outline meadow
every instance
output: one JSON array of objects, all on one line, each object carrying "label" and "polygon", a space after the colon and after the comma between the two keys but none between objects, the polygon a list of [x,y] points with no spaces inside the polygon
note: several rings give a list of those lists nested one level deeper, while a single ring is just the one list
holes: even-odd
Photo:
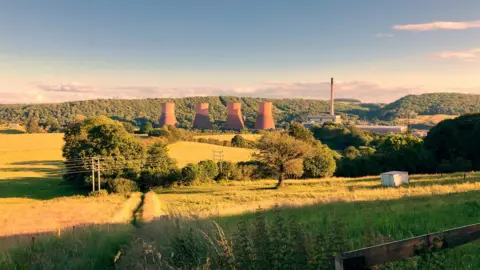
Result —
[{"label": "meadow", "polygon": [[[63,142],[61,134],[23,134],[19,135],[0,135],[0,259],[0,268],[10,269],[12,265],[27,269],[37,265],[62,269],[102,269],[115,267],[121,269],[167,268],[184,262],[208,269],[222,264],[223,256],[215,255],[222,247],[236,254],[236,265],[246,251],[231,244],[242,234],[254,238],[260,220],[265,220],[268,236],[275,239],[283,229],[288,240],[300,232],[308,239],[322,239],[328,245],[334,245],[330,236],[332,227],[338,227],[333,235],[341,236],[342,250],[350,250],[480,222],[480,173],[470,173],[465,180],[463,174],[421,175],[411,176],[411,183],[397,188],[382,187],[378,176],[358,178],[336,178],[301,180],[287,180],[285,189],[274,189],[276,180],[213,182],[195,186],[171,188],[159,188],[145,194],[136,193],[127,198],[122,196],[88,197],[64,183],[61,177],[62,167],[61,147]],[[252,150],[189,142],[178,142],[169,146],[170,153],[181,165],[211,158],[213,149],[223,149],[225,160],[238,161],[249,160]],[[445,269],[480,269],[480,244],[476,242],[441,254],[435,260],[440,261]],[[282,243],[283,247],[296,254],[312,252],[312,245]],[[415,268],[419,258],[391,265],[391,269]],[[48,233],[39,238],[32,249],[31,236]],[[63,236],[53,238],[51,234],[61,227]],[[213,245],[216,251],[212,254],[204,247]],[[174,253],[186,255],[183,257],[169,256]],[[166,255],[160,260],[158,254]]]}]

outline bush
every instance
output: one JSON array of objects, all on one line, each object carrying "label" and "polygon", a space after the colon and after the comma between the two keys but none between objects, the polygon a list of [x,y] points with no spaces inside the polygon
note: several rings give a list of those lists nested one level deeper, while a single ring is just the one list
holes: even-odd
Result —
[{"label": "bush", "polygon": [[93,191],[89,192],[89,194],[87,195],[94,197],[103,197],[108,195],[108,194],[107,190],[103,189],[99,191]]},{"label": "bush", "polygon": [[200,161],[198,164],[199,169],[200,177],[202,181],[203,182],[216,179],[219,173],[219,169],[217,163],[211,160],[207,160],[203,161]]},{"label": "bush", "polygon": [[301,158],[290,163],[286,166],[285,174],[290,178],[300,178],[304,173],[304,168],[303,161]]},{"label": "bush", "polygon": [[142,171],[140,177],[140,184],[142,188],[147,189],[154,187],[165,187],[169,186],[173,184],[182,178],[179,175],[179,170],[174,168],[167,170],[160,170],[152,168],[149,168]]},{"label": "bush", "polygon": [[239,179],[239,173],[238,169],[234,163],[227,161],[222,161],[224,162],[220,162],[217,164],[219,168],[219,173],[216,180],[230,180]]},{"label": "bush", "polygon": [[182,184],[186,185],[190,185],[194,184],[195,180],[199,177],[200,173],[199,167],[196,165],[189,163],[191,164],[187,164],[181,171],[181,178]]},{"label": "bush", "polygon": [[112,193],[120,194],[124,194],[125,195],[134,192],[139,191],[139,188],[136,182],[134,181],[122,178],[118,178],[114,179],[111,179],[107,180],[107,190]]},{"label": "bush", "polygon": [[232,139],[231,141],[231,145],[234,147],[247,148],[249,145],[248,141],[243,137],[239,135],[235,135]]},{"label": "bush", "polygon": [[336,169],[336,163],[333,155],[331,150],[327,146],[317,143],[312,155],[304,159],[303,164],[305,172],[303,176],[307,178],[320,178],[329,177],[333,175]]}]

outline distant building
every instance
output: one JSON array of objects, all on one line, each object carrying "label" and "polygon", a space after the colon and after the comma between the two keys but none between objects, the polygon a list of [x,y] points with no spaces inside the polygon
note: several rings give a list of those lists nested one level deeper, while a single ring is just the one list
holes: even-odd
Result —
[{"label": "distant building", "polygon": [[338,115],[325,114],[321,114],[319,115],[315,115],[309,116],[307,117],[307,121],[303,123],[306,128],[310,127],[313,125],[318,125],[322,126],[324,124],[329,122],[336,123],[341,123],[342,121],[341,117]]},{"label": "distant building", "polygon": [[306,127],[309,127],[313,125],[318,125],[322,126],[324,124],[329,122],[336,123],[341,123],[342,121],[340,116],[339,115],[335,115],[334,98],[334,80],[332,77],[331,79],[330,107],[330,111],[331,112],[318,115],[312,115],[307,117],[307,121],[302,124]]},{"label": "distant building", "polygon": [[408,131],[408,127],[406,126],[390,126],[370,125],[356,125],[355,127],[361,130],[366,131],[382,134],[402,133],[406,133]]}]

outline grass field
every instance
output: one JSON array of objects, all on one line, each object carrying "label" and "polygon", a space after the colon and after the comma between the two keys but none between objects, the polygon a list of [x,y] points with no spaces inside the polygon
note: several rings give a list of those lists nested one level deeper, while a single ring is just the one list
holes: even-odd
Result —
[{"label": "grass field", "polygon": [[172,144],[168,145],[169,155],[177,161],[177,166],[182,167],[189,163],[197,163],[202,160],[213,160],[213,150],[218,150],[223,151],[223,160],[228,161],[234,162],[247,161],[252,159],[251,154],[252,156],[253,150],[251,149],[237,148],[220,146],[209,144],[200,143],[192,142],[179,142]]},{"label": "grass field", "polygon": [[[199,135],[194,137],[197,139],[201,138],[208,139],[215,139],[221,141],[231,141],[232,139],[236,134],[220,134],[218,135]],[[247,140],[254,141],[256,141],[260,139],[262,135],[256,134],[240,134],[241,136]]]}]

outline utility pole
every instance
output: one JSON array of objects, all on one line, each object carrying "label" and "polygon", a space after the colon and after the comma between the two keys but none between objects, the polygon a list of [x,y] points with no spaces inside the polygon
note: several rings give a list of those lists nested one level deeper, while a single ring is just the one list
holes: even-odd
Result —
[{"label": "utility pole", "polygon": [[95,160],[92,156],[91,161],[91,165],[92,175],[91,179],[92,183],[92,192],[95,191]]},{"label": "utility pole", "polygon": [[98,191],[102,190],[101,189],[101,167],[100,158],[97,158],[98,172]]}]

